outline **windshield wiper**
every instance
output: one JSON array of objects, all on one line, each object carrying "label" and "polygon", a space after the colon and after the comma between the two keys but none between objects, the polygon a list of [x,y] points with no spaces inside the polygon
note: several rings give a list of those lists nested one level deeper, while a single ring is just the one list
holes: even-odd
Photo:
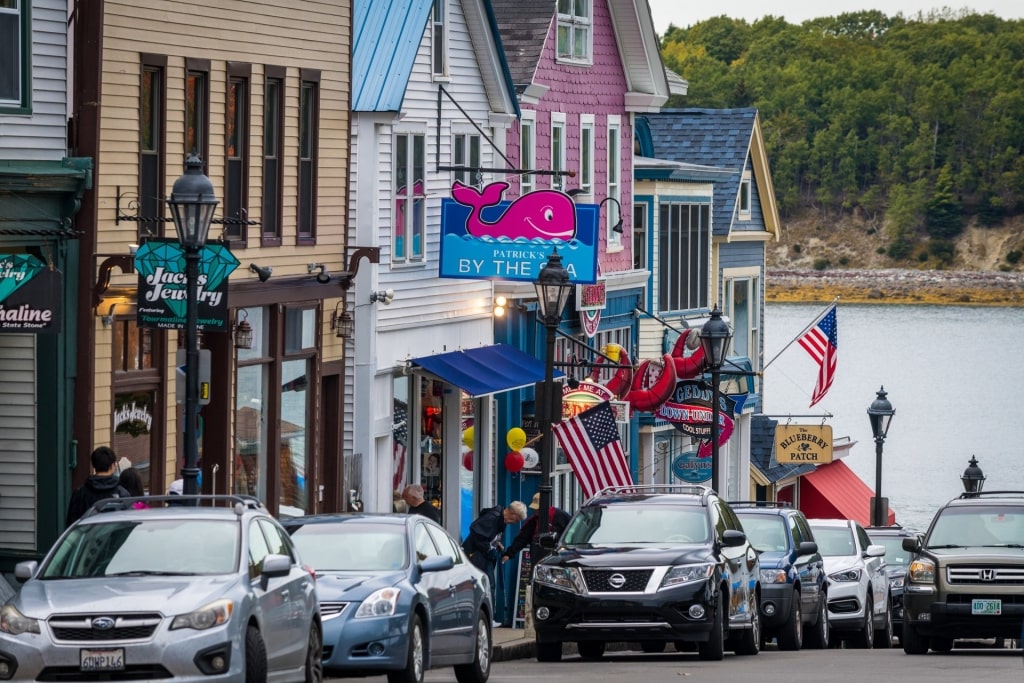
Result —
[{"label": "windshield wiper", "polygon": [[197,574],[196,572],[176,572],[152,570],[134,570],[130,571],[127,571],[109,574],[105,576],[193,576]]},{"label": "windshield wiper", "polygon": [[933,545],[927,546],[927,549],[949,549],[964,548],[969,546],[953,544],[945,544],[941,545]]}]

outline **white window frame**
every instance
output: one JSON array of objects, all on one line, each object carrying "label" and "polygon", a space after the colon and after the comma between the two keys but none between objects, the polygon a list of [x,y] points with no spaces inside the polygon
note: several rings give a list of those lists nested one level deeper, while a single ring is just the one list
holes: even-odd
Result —
[{"label": "white window frame", "polygon": [[431,51],[432,75],[435,80],[449,78],[448,33],[448,0],[434,0],[431,12],[430,24],[431,30]]},{"label": "white window frame", "polygon": [[622,208],[622,132],[621,117],[617,115],[609,115],[607,123],[607,155],[606,196],[617,201],[607,203],[606,222],[606,231],[608,250],[622,249],[621,234],[613,231],[612,227],[618,222],[620,212]]},{"label": "white window frame", "polygon": [[740,220],[749,220],[751,216],[752,195],[751,174],[749,170],[744,170],[738,192],[737,200],[738,212],[738,216]]},{"label": "white window frame", "polygon": [[[550,152],[551,171],[567,171],[566,150],[567,143],[566,136],[566,114],[554,111],[551,115]],[[551,185],[552,189],[565,191],[565,176],[552,174]],[[556,131],[559,142],[559,149],[555,149]]]},{"label": "white window frame", "polygon": [[[520,121],[520,169],[532,171],[536,170],[536,136],[537,132],[535,111],[522,111],[522,117]],[[522,195],[536,190],[536,175],[532,173],[523,173],[520,178],[520,189]],[[528,129],[529,133],[528,139],[525,133]]]},{"label": "white window frame", "polygon": [[[27,0],[14,0],[16,6],[9,8],[0,8],[0,15],[4,22],[13,22],[15,26],[14,34],[15,40],[13,45],[7,45],[4,49],[14,58],[0,68],[11,69],[15,88],[15,95],[11,98],[0,99],[0,110],[21,109],[29,107],[26,84],[24,79],[30,70],[30,44],[28,26],[31,1]],[[3,58],[0,63],[9,61]]]},{"label": "white window frame", "polygon": [[[657,230],[657,263],[651,264],[658,274],[655,285],[657,294],[657,310],[659,314],[688,311],[711,307],[711,250],[712,246],[711,203],[706,201],[695,201],[689,198],[660,197],[656,224],[650,227]],[[679,212],[673,215],[676,206]],[[696,265],[696,273],[691,267]]]},{"label": "white window frame", "polygon": [[580,114],[579,141],[580,152],[579,165],[579,187],[581,194],[592,198],[594,193],[594,175],[595,165],[594,161],[595,149],[595,118],[593,114]]},{"label": "white window frame", "polygon": [[[420,263],[425,260],[426,248],[426,199],[427,137],[424,131],[396,131],[392,141],[393,149],[392,160],[393,166],[391,182],[394,213],[392,217],[391,243],[391,260],[393,264]],[[421,191],[412,195],[399,194],[399,176],[400,164],[405,164],[405,179],[415,175],[415,149],[417,140],[421,141],[423,154],[422,169],[423,174]],[[405,159],[399,160],[399,141],[402,137],[407,139]],[[407,204],[411,201],[414,205],[414,210],[400,213],[400,203]],[[414,190],[417,178],[413,178]],[[399,234],[403,236],[400,244]]]},{"label": "white window frame", "polygon": [[[479,168],[483,167],[483,136],[475,132],[454,132],[452,143],[452,166]],[[462,171],[453,171],[453,179],[468,185],[482,185],[484,181],[483,174],[478,179],[477,175]]]},{"label": "white window frame", "polygon": [[[590,65],[593,59],[593,26],[592,22],[593,10],[593,4],[591,0],[557,0],[556,29],[556,61]],[[560,36],[564,31],[567,36],[567,50],[562,51]]]},{"label": "white window frame", "polygon": [[[723,270],[723,302],[724,312],[729,318],[733,333],[733,339],[730,347],[732,355],[739,355],[743,350],[737,350],[736,340],[741,337],[746,347],[742,354],[750,359],[753,371],[760,372],[760,271],[758,267],[748,267],[744,268],[728,268]],[[743,283],[747,288],[747,308],[746,323],[742,329],[738,329],[744,318],[737,315],[735,291],[738,283]]]},{"label": "white window frame", "polygon": [[647,201],[640,202],[633,200],[633,219],[631,227],[632,245],[632,256],[634,270],[648,270],[649,242],[650,236],[649,225],[650,221],[649,217],[650,205]]}]

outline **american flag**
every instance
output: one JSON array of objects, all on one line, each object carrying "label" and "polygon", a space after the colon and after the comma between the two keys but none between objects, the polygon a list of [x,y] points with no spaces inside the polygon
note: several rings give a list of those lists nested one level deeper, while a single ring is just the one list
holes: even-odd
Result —
[{"label": "american flag", "polygon": [[837,356],[837,310],[836,303],[832,305],[823,317],[797,341],[819,366],[819,371],[817,381],[810,405],[812,407],[822,399],[831,387],[835,375]]},{"label": "american flag", "polygon": [[567,456],[585,497],[589,497],[607,487],[633,485],[627,460],[621,444],[614,414],[609,403],[605,401],[579,414],[573,418],[553,426],[553,430]]}]

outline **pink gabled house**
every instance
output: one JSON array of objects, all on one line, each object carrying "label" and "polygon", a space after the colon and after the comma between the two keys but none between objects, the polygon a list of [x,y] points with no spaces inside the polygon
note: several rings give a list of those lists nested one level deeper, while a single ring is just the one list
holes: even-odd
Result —
[{"label": "pink gabled house", "polygon": [[[605,295],[589,293],[571,297],[560,325],[554,355],[568,376],[581,379],[589,370],[563,365],[568,360],[591,361],[597,356],[586,348],[599,349],[614,343],[632,353],[637,337],[637,319],[633,311],[643,302],[649,274],[646,268],[636,268],[633,252],[633,136],[635,116],[658,111],[672,93],[662,62],[647,0],[492,0],[502,44],[522,114],[509,131],[506,153],[514,170],[507,175],[512,197],[538,189],[560,189],[573,195],[577,204],[599,205],[598,255],[600,283]],[[536,296],[532,282],[495,282],[495,296],[509,298],[508,315],[495,321],[495,341],[511,344],[536,357],[544,358],[544,329],[535,318]],[[580,489],[570,468],[557,458],[550,481],[553,505],[572,511],[580,504]],[[529,435],[537,417],[535,402],[529,400],[500,407],[500,430],[523,423]],[[635,476],[639,418],[628,410],[618,410],[619,430]],[[506,479],[507,493],[527,499],[543,483],[534,475],[518,481],[514,476]],[[567,394],[564,409],[572,412],[585,405],[575,406]],[[584,310],[597,299],[599,310]]]}]

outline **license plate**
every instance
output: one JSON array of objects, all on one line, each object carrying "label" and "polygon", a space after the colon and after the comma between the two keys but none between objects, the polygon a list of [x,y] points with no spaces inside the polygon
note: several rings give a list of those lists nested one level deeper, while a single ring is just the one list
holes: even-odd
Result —
[{"label": "license plate", "polygon": [[973,599],[972,604],[972,615],[982,615],[997,616],[1001,615],[1001,599]]},{"label": "license plate", "polygon": [[82,649],[80,652],[80,670],[84,672],[107,671],[119,671],[124,670],[124,648],[118,648],[116,649]]}]

